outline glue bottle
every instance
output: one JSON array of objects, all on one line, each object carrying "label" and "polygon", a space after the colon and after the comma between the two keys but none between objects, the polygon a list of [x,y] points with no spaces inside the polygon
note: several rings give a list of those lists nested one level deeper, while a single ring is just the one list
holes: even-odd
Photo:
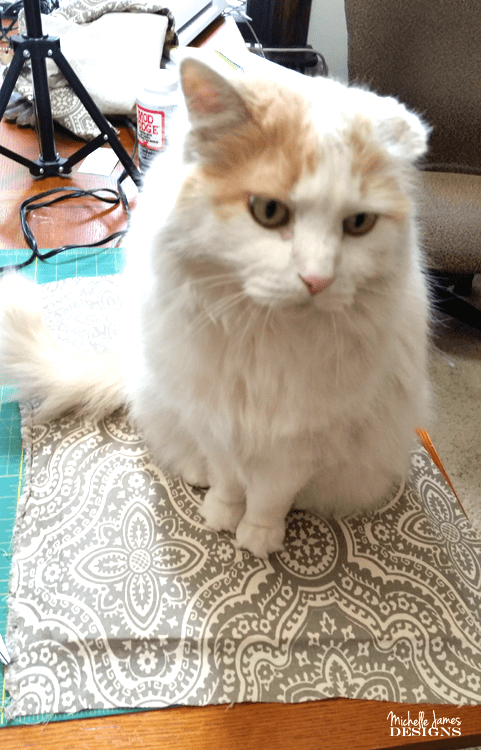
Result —
[{"label": "glue bottle", "polygon": [[137,122],[139,166],[144,173],[158,155],[168,149],[172,116],[178,104],[178,74],[176,70],[156,69],[149,74],[137,98]]}]

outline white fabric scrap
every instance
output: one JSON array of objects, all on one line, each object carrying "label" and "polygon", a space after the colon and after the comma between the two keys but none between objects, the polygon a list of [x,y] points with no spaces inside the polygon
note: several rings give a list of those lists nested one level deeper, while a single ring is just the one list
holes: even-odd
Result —
[{"label": "white fabric scrap", "polygon": [[[42,16],[44,33],[60,38],[61,51],[100,110],[106,115],[132,115],[142,82],[150,70],[159,68],[168,21],[167,17],[150,13],[114,13],[106,14],[88,24],[79,24],[61,17]],[[58,67],[49,59],[47,65],[50,87],[66,86],[68,81],[58,75]]]}]

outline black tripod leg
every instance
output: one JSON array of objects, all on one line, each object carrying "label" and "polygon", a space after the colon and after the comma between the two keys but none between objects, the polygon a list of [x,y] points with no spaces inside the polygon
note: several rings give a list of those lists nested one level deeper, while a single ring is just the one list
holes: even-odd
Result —
[{"label": "black tripod leg", "polygon": [[47,163],[55,163],[59,157],[56,151],[54,129],[50,98],[45,57],[40,49],[35,45],[31,45],[30,50],[25,50],[30,53],[32,64],[32,77],[34,90],[35,104],[37,115],[37,125],[41,149],[41,159]]},{"label": "black tripod leg", "polygon": [[[3,83],[0,89],[0,120],[3,116],[21,71],[25,62],[25,57],[20,49],[16,49],[6,75]],[[35,162],[22,156],[5,147],[0,144],[0,154],[7,157],[28,168],[32,172],[37,174],[38,167]]]},{"label": "black tripod leg", "polygon": [[10,63],[5,77],[0,90],[0,119],[3,117],[9,101],[12,94],[21,71],[25,62],[25,59],[20,49],[17,49],[14,53],[13,57]]},{"label": "black tripod leg", "polygon": [[107,141],[137,186],[142,186],[142,175],[117,138],[116,132],[97,107],[72,68],[61,52],[59,38],[44,36],[41,30],[41,19],[39,7],[33,0],[24,0],[28,35],[11,37],[15,52],[0,90],[0,119],[2,118],[22,68],[27,58],[32,60],[32,75],[38,127],[42,152],[38,160],[32,161],[0,145],[0,153],[26,166],[37,177],[43,177],[69,174],[72,166],[83,158],[94,149],[91,145],[86,146],[68,159],[59,157],[56,151],[51,103],[46,68],[46,59],[50,58],[54,61],[97,126],[102,137],[94,140],[97,146]]},{"label": "black tripod leg", "polygon": [[138,187],[142,184],[142,177],[140,172],[132,160],[119,141],[114,130],[95,104],[72,68],[61,52],[59,46],[52,44],[52,54],[50,55],[80,101],[88,112],[102,134],[118,157],[127,172]]}]

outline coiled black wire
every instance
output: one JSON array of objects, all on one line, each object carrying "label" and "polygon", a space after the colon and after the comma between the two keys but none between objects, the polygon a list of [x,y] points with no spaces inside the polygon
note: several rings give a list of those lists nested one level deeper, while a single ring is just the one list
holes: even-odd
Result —
[{"label": "coiled black wire", "polygon": [[[127,230],[117,231],[95,242],[78,244],[69,244],[42,252],[38,248],[38,244],[28,221],[28,216],[30,212],[53,205],[61,201],[90,197],[113,206],[122,204],[130,220],[130,210],[126,196],[122,188],[118,191],[111,188],[99,188],[87,190],[68,187],[58,187],[31,197],[22,202],[20,209],[20,220],[23,233],[31,251],[31,255],[24,262],[0,267],[0,272],[18,270],[27,266],[36,260],[44,261],[57,255],[67,250],[99,247],[109,242],[124,236]],[[43,200],[54,195],[58,196],[49,200]]]},{"label": "coiled black wire", "polygon": [[[28,259],[20,263],[2,266],[0,268],[0,273],[7,271],[19,270],[29,265],[36,260],[45,261],[67,250],[100,247],[110,242],[123,237],[127,232],[131,214],[127,197],[122,186],[123,180],[128,176],[125,168],[117,181],[117,189],[100,187],[91,189],[83,189],[66,186],[58,187],[38,194],[23,201],[20,207],[20,219],[21,227],[27,243],[32,252]],[[115,232],[95,242],[90,243],[70,244],[42,252],[38,248],[38,243],[28,221],[28,216],[30,212],[53,205],[61,201],[90,197],[113,206],[122,204],[127,216],[127,225],[126,229]],[[138,144],[136,135],[134,148],[131,157],[133,159],[137,150]],[[132,123],[127,122],[126,124],[133,129]],[[55,195],[57,196],[49,200],[43,200]]]}]

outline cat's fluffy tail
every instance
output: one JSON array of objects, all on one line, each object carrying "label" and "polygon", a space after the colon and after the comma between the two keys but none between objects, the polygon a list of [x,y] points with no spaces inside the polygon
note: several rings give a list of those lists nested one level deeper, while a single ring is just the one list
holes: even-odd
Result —
[{"label": "cat's fluffy tail", "polygon": [[92,419],[99,419],[125,404],[124,382],[117,358],[114,354],[77,353],[64,346],[52,335],[44,320],[39,290],[36,285],[13,273],[6,273],[0,280],[0,385],[12,386],[18,389],[18,396],[21,400],[36,397],[41,398],[41,404],[35,413],[36,421],[47,422],[65,412],[74,410]]}]

